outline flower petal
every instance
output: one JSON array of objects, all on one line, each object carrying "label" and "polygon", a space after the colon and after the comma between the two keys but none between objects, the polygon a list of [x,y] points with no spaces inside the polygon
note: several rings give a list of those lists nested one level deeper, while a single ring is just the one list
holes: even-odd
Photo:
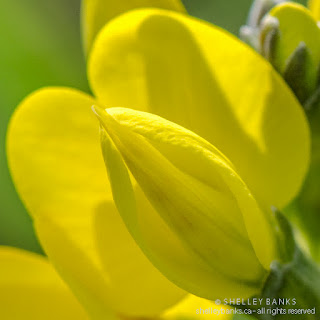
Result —
[{"label": "flower petal", "polygon": [[320,19],[320,1],[318,0],[309,0],[308,2],[308,6],[312,14],[312,15],[316,21],[319,21]]},{"label": "flower petal", "polygon": [[183,126],[198,134],[213,144],[232,161],[240,175],[258,199],[268,205],[283,207],[297,194],[309,164],[309,131],[303,110],[285,83],[273,69],[270,64],[244,44],[220,29],[176,13],[149,9],[151,10],[138,10],[123,15],[114,20],[103,29],[95,43],[89,63],[89,78],[92,88],[99,100],[109,107],[121,106],[151,112]]},{"label": "flower petal", "polygon": [[[186,294],[167,280],[160,272],[156,270],[143,254],[128,233],[119,215],[114,206],[100,148],[99,127],[90,107],[95,102],[92,98],[75,90],[67,89],[51,88],[38,91],[25,99],[15,113],[11,121],[8,136],[8,153],[9,165],[18,191],[27,208],[34,218],[37,231],[43,246],[59,272],[91,314],[107,313],[110,308],[127,315],[142,316],[154,315],[169,307]],[[106,231],[101,234],[101,227]],[[101,219],[102,211],[105,217]]]},{"label": "flower petal", "polygon": [[[275,242],[270,222],[271,218],[261,210],[249,191],[221,153],[206,141],[191,132],[164,119],[147,113],[121,108],[111,108],[104,110],[96,106],[94,109],[105,129],[102,133],[102,148],[116,204],[129,230],[151,261],[171,280],[189,292],[208,299],[228,297],[242,297],[246,298],[258,293],[263,285],[267,273],[262,266],[269,270],[271,262],[277,258]],[[138,183],[129,177],[126,165]]]},{"label": "flower petal", "polygon": [[117,1],[107,0],[83,0],[82,5],[82,28],[83,40],[86,51],[89,52],[93,42],[100,29],[111,19],[125,12],[136,8],[149,7],[153,7],[183,12],[186,12],[181,0],[121,0]]},{"label": "flower petal", "polygon": [[71,293],[69,289],[62,281],[54,269],[44,257],[39,255],[18,249],[7,247],[0,247],[0,319],[11,319],[40,320],[47,319],[49,320],[64,319],[68,320],[73,319],[89,319],[82,307]]}]

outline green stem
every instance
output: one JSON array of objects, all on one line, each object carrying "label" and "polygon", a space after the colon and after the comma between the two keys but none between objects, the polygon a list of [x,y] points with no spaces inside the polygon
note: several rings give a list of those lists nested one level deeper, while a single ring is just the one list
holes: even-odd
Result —
[{"label": "green stem", "polygon": [[288,320],[292,319],[301,320],[308,320],[319,319],[320,311],[320,270],[316,264],[308,258],[304,256],[300,250],[296,248],[295,256],[292,262],[285,264],[281,264],[277,262],[273,263],[270,274],[267,280],[263,291],[258,299],[262,299],[262,304],[247,306],[242,306],[242,309],[250,308],[257,319],[264,320],[271,320],[280,319]]}]

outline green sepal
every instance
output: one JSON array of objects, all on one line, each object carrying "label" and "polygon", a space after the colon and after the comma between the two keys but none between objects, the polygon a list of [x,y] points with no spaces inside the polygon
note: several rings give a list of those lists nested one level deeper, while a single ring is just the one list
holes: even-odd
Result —
[{"label": "green sepal", "polygon": [[273,211],[279,228],[278,233],[278,247],[280,251],[281,263],[287,263],[293,260],[296,248],[293,229],[287,218],[277,209],[273,207]]},{"label": "green sepal", "polygon": [[300,229],[302,234],[307,241],[309,249],[313,257],[316,261],[320,262],[320,235],[319,231],[320,219],[320,190],[319,186],[320,174],[320,84],[313,94],[304,104],[304,108],[308,117],[312,136],[311,153],[311,159],[310,168],[302,189],[295,202],[294,210],[289,210],[288,214],[291,214],[291,218]]},{"label": "green sepal", "polygon": [[302,41],[297,47],[288,60],[286,64],[283,76],[285,80],[291,88],[300,102],[302,103],[306,101],[309,95],[309,88],[307,78],[307,68],[309,64],[308,60],[310,59],[309,53],[306,44]]},{"label": "green sepal", "polygon": [[[283,258],[279,261],[273,261],[270,267],[270,271],[260,295],[256,296],[244,301],[240,306],[236,305],[237,308],[252,310],[252,314],[256,319],[265,320],[307,320],[318,319],[317,307],[320,306],[320,269],[318,265],[302,252],[295,242],[293,229],[284,215],[275,208],[274,211],[279,227],[279,233],[281,237],[278,242],[283,242],[282,249]],[[309,310],[310,314],[299,314],[297,319],[297,314],[291,313],[290,309],[298,309]],[[267,314],[266,309],[282,308],[282,311],[275,315]],[[271,301],[286,301],[280,305],[273,305]],[[258,300],[262,302],[255,305],[254,300]],[[261,312],[262,308],[266,308],[262,314]]]},{"label": "green sepal", "polygon": [[303,103],[303,106],[306,112],[309,117],[313,115],[316,111],[316,110],[320,108],[320,87],[318,84],[318,86],[311,96]]},{"label": "green sepal", "polygon": [[260,37],[260,52],[269,62],[275,66],[275,62],[276,54],[275,56],[277,46],[280,38],[279,25],[279,23],[277,19],[273,17],[269,16],[267,16],[262,23]]}]

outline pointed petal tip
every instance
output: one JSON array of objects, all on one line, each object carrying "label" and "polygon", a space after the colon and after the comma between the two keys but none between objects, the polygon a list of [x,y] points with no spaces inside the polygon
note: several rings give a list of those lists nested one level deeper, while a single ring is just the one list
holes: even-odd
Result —
[{"label": "pointed petal tip", "polygon": [[110,121],[109,119],[110,117],[108,112],[107,109],[104,108],[100,106],[96,105],[92,105],[91,108],[93,112],[96,116],[98,119],[100,123],[100,127],[102,127],[106,130],[107,130],[107,126],[106,126]]},{"label": "pointed petal tip", "polygon": [[102,117],[106,112],[106,110],[105,109],[101,107],[96,105],[92,105],[91,108],[92,110],[99,119],[103,118]]}]

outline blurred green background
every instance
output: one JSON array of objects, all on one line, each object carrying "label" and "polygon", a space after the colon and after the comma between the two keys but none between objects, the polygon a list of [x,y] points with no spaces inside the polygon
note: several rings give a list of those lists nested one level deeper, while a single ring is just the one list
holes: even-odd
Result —
[{"label": "blurred green background", "polygon": [[[80,0],[1,0],[0,5],[0,37],[1,41],[0,60],[0,197],[0,245],[10,245],[37,252],[42,252],[33,232],[31,221],[14,189],[7,166],[5,154],[5,135],[10,116],[20,101],[29,93],[43,86],[71,86],[88,92],[89,90],[86,79],[85,62],[82,51],[79,25],[80,7]],[[239,28],[245,21],[252,0],[183,0],[190,14],[209,21],[226,29],[237,35]]]}]

